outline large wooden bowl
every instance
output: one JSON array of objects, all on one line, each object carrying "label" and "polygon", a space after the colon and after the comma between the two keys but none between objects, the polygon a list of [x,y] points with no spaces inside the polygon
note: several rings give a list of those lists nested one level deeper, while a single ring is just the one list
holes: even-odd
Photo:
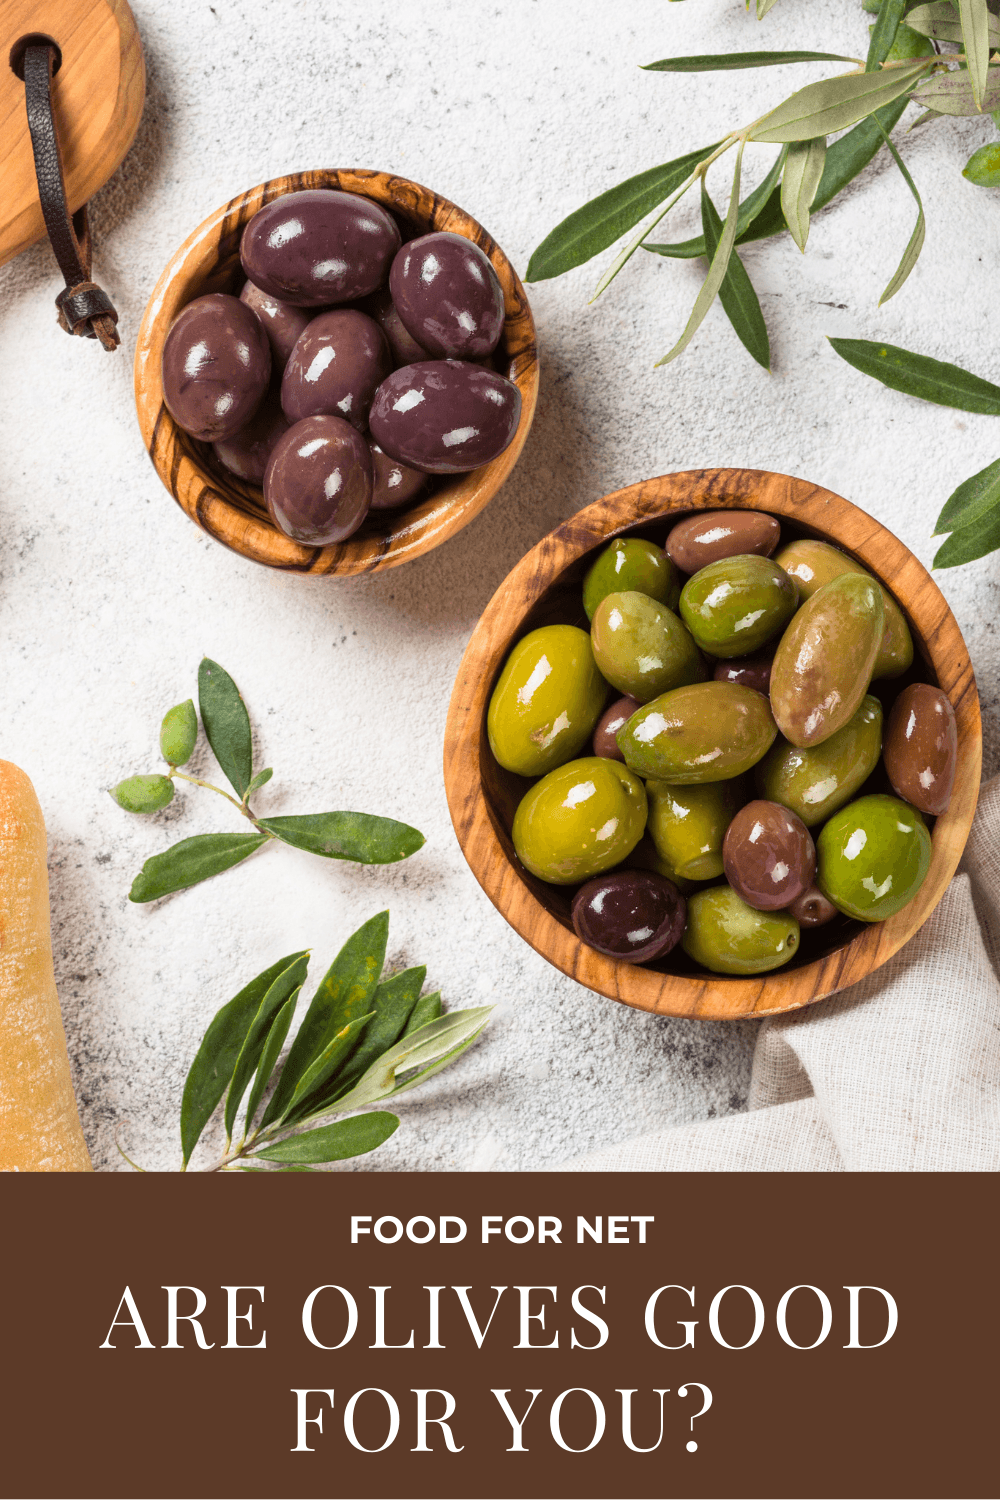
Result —
[{"label": "large wooden bowl", "polygon": [[[444,774],[451,815],[462,850],[476,878],[502,915],[532,947],[565,973],[600,994],[650,1012],[713,1019],[764,1016],[803,1007],[856,982],[885,962],[914,934],[936,906],[958,865],[975,811],[981,771],[981,726],[976,684],[961,633],[941,593],[922,565],[894,535],[847,500],[806,481],[768,472],[730,469],[676,473],[631,486],[593,503],[546,537],[517,565],[488,605],[465,652],[454,688],[446,727]],[[916,897],[892,919],[870,925],[844,920],[806,935],[794,964],[761,977],[727,978],[701,969],[678,948],[656,966],[639,966],[603,956],[577,939],[569,917],[571,892],[535,879],[517,861],[510,838],[514,809],[530,782],[501,770],[489,748],[485,719],[493,688],[511,647],[527,632],[549,622],[587,624],[580,597],[581,581],[594,552],[611,537],[634,533],[662,543],[668,528],[685,513],[719,508],[757,508],[781,519],[784,533],[824,538],[852,555],[888,587],[906,612],[917,648],[913,670],[895,684],[878,684],[891,694],[910,680],[935,681],[948,695],[956,712],[959,750],[956,783],[948,811],[933,824],[931,868]]]},{"label": "large wooden bowl", "polygon": [[[167,265],[148,304],[138,336],[135,363],[136,404],[143,440],[162,482],[190,518],[211,535],[245,557],[270,567],[313,574],[358,574],[401,565],[438,546],[471,521],[495,495],[517,462],[533,418],[539,387],[535,327],[524,289],[508,258],[484,229],[461,209],[414,182],[382,172],[358,170],[319,170],[275,178],[236,196],[193,231]],[[238,292],[244,279],[239,262],[239,246],[244,226],[263,205],[289,192],[329,187],[363,194],[395,214],[406,237],[444,229],[474,240],[490,258],[505,294],[505,324],[493,363],[519,387],[522,402],[520,422],[512,443],[500,457],[475,471],[442,478],[418,503],[398,511],[372,513],[356,534],[338,546],[306,547],[279,533],[268,516],[260,489],[238,480],[214,460],[210,446],[198,442],[180,430],[164,406],[160,362],[164,341],[175,316],[188,301],[207,292]]]}]

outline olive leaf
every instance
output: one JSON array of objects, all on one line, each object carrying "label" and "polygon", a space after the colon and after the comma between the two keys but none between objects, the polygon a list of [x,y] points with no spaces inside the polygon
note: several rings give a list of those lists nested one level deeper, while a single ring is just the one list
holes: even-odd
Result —
[{"label": "olive leaf", "polygon": [[978,110],[982,111],[985,94],[990,53],[990,17],[985,0],[958,0],[963,42],[972,94]]},{"label": "olive leaf", "polygon": [[[771,198],[779,183],[788,147],[783,146],[766,177],[740,204],[737,222],[737,244],[745,233],[747,238],[752,238],[747,232],[755,219]],[[674,244],[659,244],[644,242],[642,248],[653,253],[675,258],[694,258],[714,253],[708,249],[704,235]]]},{"label": "olive leaf", "polygon": [[973,116],[980,113],[981,109],[992,111],[1000,107],[1000,66],[989,67],[980,101],[977,103],[970,84],[969,74],[965,70],[933,76],[914,90],[912,97],[915,102],[944,115],[957,116]]},{"label": "olive leaf", "polygon": [[292,1163],[324,1163],[352,1158],[371,1152],[386,1141],[399,1126],[399,1117],[384,1111],[375,1111],[302,1133],[255,1151],[254,1156],[270,1161]]},{"label": "olive leaf", "polygon": [[949,498],[938,517],[933,534],[940,535],[950,532],[955,532],[977,525],[1000,505],[1000,458],[962,483]]},{"label": "olive leaf", "polygon": [[912,178],[890,138],[886,135],[886,144],[918,205],[918,218],[899,265],[879,299],[880,306],[897,292],[906,280],[916,263],[924,243],[926,228],[924,211],[920,195]]},{"label": "olive leaf", "polygon": [[[349,1060],[338,1074],[335,1087],[339,1093],[346,1093],[376,1059],[391,1047],[403,1034],[417,1004],[426,975],[425,965],[403,970],[378,984],[372,1004],[375,1014]],[[438,1002],[434,1016],[428,1015],[426,1019],[435,1019],[440,1012],[440,994],[426,998]]]},{"label": "olive leaf", "polygon": [[910,352],[896,346],[865,340],[829,338],[828,342],[843,359],[864,374],[871,376],[892,389],[940,405],[987,415],[1000,415],[1000,388],[955,365]]},{"label": "olive leaf", "polygon": [[387,1098],[394,1099],[410,1089],[419,1085],[449,1066],[476,1041],[487,1023],[485,1019],[469,1036],[437,1060],[395,1086]]},{"label": "olive leaf", "polygon": [[404,1037],[410,1035],[430,1022],[438,1019],[442,1013],[442,1001],[440,991],[419,999],[402,1033]]},{"label": "olive leaf", "polygon": [[273,771],[271,768],[264,768],[253,776],[246,790],[244,800],[248,801],[251,796],[263,786],[272,779]]},{"label": "olive leaf", "polygon": [[193,836],[146,860],[131,886],[128,900],[138,904],[149,902],[189,887],[233,867],[254,853],[270,838],[267,833],[216,833]]},{"label": "olive leaf", "polygon": [[336,1102],[339,1110],[355,1109],[377,1101],[392,1093],[396,1086],[396,1075],[435,1063],[482,1029],[494,1007],[486,1006],[446,1013],[415,1031],[407,1033],[370,1067],[351,1091]]},{"label": "olive leaf", "polygon": [[952,567],[976,560],[1000,548],[1000,505],[996,505],[978,523],[955,530],[937,551],[933,563],[934,568]]},{"label": "olive leaf", "polygon": [[198,675],[199,708],[208,741],[221,768],[239,796],[243,797],[252,778],[252,742],[249,718],[243,698],[230,675],[216,663],[206,657],[200,663]]},{"label": "olive leaf", "polygon": [[790,142],[809,139],[844,129],[910,90],[916,80],[925,73],[929,65],[928,61],[921,61],[886,72],[867,74],[846,74],[806,86],[774,109],[750,132],[750,139],[765,142]]},{"label": "olive leaf", "polygon": [[269,1031],[263,1048],[246,1109],[245,1126],[248,1131],[251,1126],[276,1065],[289,1030],[301,989],[296,989],[278,1013]]},{"label": "olive leaf", "polygon": [[409,857],[424,845],[425,837],[415,828],[388,818],[353,812],[331,812],[320,814],[275,817],[258,819],[258,826],[285,843],[323,857],[348,860],[363,864],[391,864]]},{"label": "olive leaf", "polygon": [[322,1051],[307,1068],[295,1086],[290,1100],[281,1118],[281,1124],[294,1123],[299,1119],[314,1112],[313,1102],[323,1098],[327,1086],[349,1053],[353,1051],[359,1034],[374,1016],[375,1012],[371,1011],[367,1015],[357,1018],[341,1028]]},{"label": "olive leaf", "polygon": [[[770,350],[767,329],[756,293],[746,270],[734,249],[724,278],[719,289],[719,299],[738,337],[755,360],[770,372]],[[722,231],[722,222],[708,193],[703,179],[701,203],[704,235],[709,256],[714,256]]]},{"label": "olive leaf", "polygon": [[699,72],[719,70],[738,70],[780,65],[794,62],[833,61],[849,62],[854,60],[839,54],[809,51],[749,51],[740,53],[703,55],[663,59],[640,67],[645,71],[684,72]]},{"label": "olive leaf", "polygon": [[[962,23],[950,0],[936,0],[936,3],[923,4],[910,11],[906,17],[906,26],[928,38],[960,43],[963,39]],[[996,47],[1000,42],[1000,20],[987,12],[987,38],[990,45]]]},{"label": "olive leaf", "polygon": [[232,1136],[238,1107],[256,1070],[271,1027],[288,1000],[300,990],[307,974],[309,959],[308,953],[294,962],[277,977],[261,1001],[260,1007],[247,1032],[239,1055],[236,1061],[227,1095],[224,1117],[227,1139]]},{"label": "olive leaf", "polygon": [[707,313],[725,277],[735,240],[738,213],[740,177],[745,141],[741,139],[738,148],[729,205],[726,218],[704,282],[699,292],[687,324],[680,338],[670,351],[657,362],[658,367],[671,362],[687,347]]},{"label": "olive leaf", "polygon": [[826,137],[818,137],[809,141],[796,142],[789,146],[781,187],[780,199],[782,212],[793,239],[804,254],[809,233],[811,209],[822,177],[826,153]]},{"label": "olive leaf", "polygon": [[876,21],[873,27],[865,69],[866,74],[876,73],[886,59],[895,40],[898,27],[906,7],[906,0],[881,0]]},{"label": "olive leaf", "polygon": [[[756,11],[756,19],[759,21],[764,18],[772,7],[776,2],[776,0],[757,0]],[[749,0],[748,1],[748,10],[749,8]]]}]

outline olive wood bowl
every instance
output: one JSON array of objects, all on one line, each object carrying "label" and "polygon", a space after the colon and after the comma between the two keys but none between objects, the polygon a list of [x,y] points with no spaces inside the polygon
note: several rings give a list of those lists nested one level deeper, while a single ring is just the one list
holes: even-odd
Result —
[{"label": "olive wood bowl", "polygon": [[[675,473],[632,485],[590,505],[547,536],[522,559],[488,604],[465,652],[452,695],[446,727],[444,773],[450,811],[460,845],[475,876],[500,913],[535,950],[570,977],[605,996],[653,1013],[714,1019],[766,1016],[802,1007],[857,982],[893,956],[931,914],[957,868],[975,813],[981,768],[981,726],[977,690],[967,651],[952,612],[926,570],[896,537],[867,514],[834,493],[802,480],[764,471],[725,469]],[[843,918],[806,934],[792,964],[764,975],[735,978],[713,974],[697,966],[679,947],[655,965],[641,966],[604,956],[577,939],[569,919],[572,889],[545,884],[518,863],[510,837],[514,810],[531,782],[500,769],[490,750],[485,719],[492,691],[510,649],[525,633],[549,622],[587,625],[580,596],[582,577],[596,550],[617,535],[640,534],[661,544],[670,526],[688,512],[729,508],[760,509],[781,519],[784,539],[794,535],[826,539],[857,559],[890,590],[905,612],[915,641],[914,668],[895,683],[876,684],[891,696],[910,680],[933,680],[946,692],[955,709],[958,735],[957,775],[950,807],[932,825],[932,865],[916,897],[890,920],[869,925]]]},{"label": "olive wood bowl", "polygon": [[[266,566],[305,573],[353,575],[400,565],[434,549],[471,521],[497,492],[513,468],[526,440],[537,401],[539,373],[534,322],[523,286],[505,254],[480,225],[464,211],[419,184],[387,173],[361,170],[318,170],[274,178],[242,193],[216,211],[190,234],[165,267],[146,309],[138,336],[134,369],[137,412],[143,440],[161,480],[187,515],[206,532],[243,556]],[[431,491],[407,508],[371,513],[357,533],[339,545],[309,548],[286,537],[271,522],[260,489],[241,481],[216,462],[210,446],[196,441],[178,427],[164,405],[161,372],[162,347],[172,322],[186,303],[208,292],[238,293],[244,280],[238,249],[245,225],[262,206],[287,193],[316,188],[338,189],[370,197],[394,214],[406,239],[432,230],[456,232],[476,242],[490,258],[504,291],[505,322],[493,364],[520,388],[521,418],[512,443],[496,460],[476,470],[431,481]]]}]

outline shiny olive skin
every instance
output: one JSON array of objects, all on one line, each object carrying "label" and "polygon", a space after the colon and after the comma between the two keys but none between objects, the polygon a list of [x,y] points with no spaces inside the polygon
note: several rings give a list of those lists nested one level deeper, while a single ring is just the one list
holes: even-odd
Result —
[{"label": "shiny olive skin", "polygon": [[796,583],[770,559],[751,554],[725,558],[706,566],[688,580],[681,592],[679,606],[681,616],[699,647],[714,657],[729,658],[752,654],[781,632],[795,613],[799,601]]},{"label": "shiny olive skin", "polygon": [[384,510],[396,508],[413,500],[427,485],[429,476],[389,457],[373,440],[369,444],[373,466],[373,492],[371,510]]},{"label": "shiny olive skin", "polygon": [[383,207],[360,195],[325,189],[312,189],[283,195],[261,208],[248,223],[241,239],[240,254],[244,273],[257,287],[279,299],[305,308],[337,305],[370,295],[384,284],[402,239],[396,222]]},{"label": "shiny olive skin", "polygon": [[604,955],[634,963],[643,963],[662,957],[676,946],[685,925],[686,904],[677,887],[668,879],[650,872],[616,870],[589,880],[574,896],[570,913],[574,928],[580,940]]},{"label": "shiny olive skin", "polygon": [[780,540],[780,525],[774,517],[758,512],[743,510],[700,512],[679,522],[669,532],[665,545],[666,552],[682,572],[694,574],[707,565],[732,556],[751,554],[771,556]]},{"label": "shiny olive skin", "polygon": [[286,364],[281,383],[281,406],[292,423],[313,415],[328,414],[344,418],[361,433],[367,430],[369,410],[377,388],[393,368],[387,340],[376,322],[354,308],[340,308],[314,316],[297,341]]},{"label": "shiny olive skin", "polygon": [[728,827],[745,797],[745,786],[741,778],[729,781],[677,786],[650,778],[646,785],[649,808],[647,831],[659,855],[684,879],[701,881],[719,878],[723,873],[723,842]]},{"label": "shiny olive skin", "polygon": [[632,851],[643,834],[647,813],[646,793],[641,781],[624,767],[604,758],[586,757],[558,767],[532,786],[519,803],[513,822],[512,838],[517,856],[530,872],[549,883],[562,885],[583,882],[621,863]]},{"label": "shiny olive skin", "polygon": [[847,573],[837,577],[819,589],[798,611],[779,643],[772,668],[770,698],[774,718],[784,738],[798,747],[821,744],[851,719],[865,695],[884,630],[884,609],[879,585],[867,575]]},{"label": "shiny olive skin", "polygon": [[428,360],[432,357],[407,331],[392,300],[389,288],[385,287],[365,300],[361,309],[374,319],[379,325],[388,342],[395,367]]},{"label": "shiny olive skin", "polygon": [[788,908],[789,913],[799,922],[800,926],[809,929],[821,927],[833,920],[838,914],[837,907],[814,885],[799,896]]},{"label": "shiny olive skin", "polygon": [[765,653],[727,660],[718,661],[713,673],[714,680],[733,683],[751,688],[767,696],[769,693],[773,654]]},{"label": "shiny olive skin", "polygon": [[687,900],[687,923],[681,944],[691,958],[713,972],[734,975],[758,974],[781,967],[793,957],[799,946],[799,924],[789,912],[762,912],[747,905],[738,894],[725,884],[691,894]]},{"label": "shiny olive skin", "polygon": [[723,858],[726,877],[732,887],[747,904],[758,910],[769,911],[787,908],[813,884],[816,868],[816,852],[812,837],[803,823],[793,812],[771,801],[756,800],[747,804],[736,813],[727,830],[723,844]]},{"label": "shiny olive skin", "polygon": [[369,511],[373,486],[372,460],[367,442],[351,425],[339,417],[323,414],[306,418],[290,427],[273,449],[264,477],[264,497],[273,522],[285,534],[304,545],[323,546],[343,541],[359,528]]},{"label": "shiny olive skin", "polygon": [[680,875],[669,861],[661,856],[647,831],[631,853],[623,863],[623,868],[645,870],[649,870],[670,880],[683,895],[696,888],[698,883]]},{"label": "shiny olive skin", "polygon": [[470,359],[491,354],[499,341],[504,321],[504,297],[497,275],[486,253],[476,244],[462,235],[438,230],[408,242],[396,253],[389,275],[389,289],[401,321],[413,339],[427,349],[432,357]]},{"label": "shiny olive skin", "polygon": [[878,699],[868,693],[847,725],[818,745],[801,749],[780,738],[755,770],[756,784],[761,796],[789,808],[809,827],[817,826],[852,798],[877,766],[882,749],[883,709]]},{"label": "shiny olive skin", "polygon": [[674,613],[658,601],[638,592],[608,594],[597,607],[591,625],[591,639],[595,660],[602,674],[613,687],[645,703],[676,687],[705,680],[707,673],[703,660],[686,628]]},{"label": "shiny olive skin", "polygon": [[593,739],[593,754],[624,763],[624,758],[617,744],[617,734],[632,715],[642,705],[634,698],[626,694],[612,703],[603,713],[594,732]]},{"label": "shiny olive skin", "polygon": [[531,632],[514,646],[505,664],[491,698],[487,718],[488,737],[493,755],[504,769],[529,777],[542,776],[579,754],[590,737],[604,708],[607,689],[594,661],[589,635],[571,625],[550,625]]},{"label": "shiny olive skin", "polygon": [[[796,580],[803,601],[813,595],[822,585],[847,572],[859,573],[870,576],[862,566],[830,544],[811,539],[802,539],[791,542],[774,559]],[[880,585],[885,613],[885,629],[873,669],[872,679],[894,678],[906,671],[912,663],[914,651],[911,634],[902,610],[886,589]]]},{"label": "shiny olive skin", "polygon": [[946,694],[927,684],[913,684],[903,689],[891,709],[884,738],[883,759],[892,786],[897,795],[925,814],[936,816],[946,811],[952,794],[957,764],[957,728],[954,710]]},{"label": "shiny olive skin", "polygon": [[178,425],[191,436],[209,443],[230,438],[250,421],[267,391],[271,372],[271,351],[264,329],[253,311],[236,297],[215,293],[194,299],[183,308],[171,326],[164,343],[162,358],[163,402]]},{"label": "shiny olive skin", "polygon": [[898,912],[916,895],[928,871],[931,858],[931,837],[920,813],[897,797],[878,794],[857,799],[832,815],[819,834],[817,842],[817,886],[842,913],[867,922],[882,921]]},{"label": "shiny olive skin", "polygon": [[289,428],[289,423],[281,409],[277,391],[272,389],[266,396],[248,423],[236,433],[213,444],[213,450],[220,463],[228,470],[246,482],[262,487],[264,474],[271,454],[278,441]]},{"label": "shiny olive skin", "polygon": [[746,687],[713,681],[677,688],[644,706],[619,732],[618,743],[628,766],[639,774],[679,785],[729,780],[747,771],[768,752],[778,733],[767,701],[762,695]]},{"label": "shiny olive skin", "polygon": [[495,372],[464,361],[440,360],[410,364],[396,370],[382,382],[375,394],[368,419],[372,436],[389,455],[413,467],[432,473],[459,473],[474,469],[497,458],[512,442],[520,421],[521,397],[517,386]]},{"label": "shiny olive skin", "polygon": [[273,372],[282,372],[297,340],[315,313],[313,309],[304,309],[271,296],[247,280],[240,294],[240,300],[254,312],[263,327],[271,348]]},{"label": "shiny olive skin", "polygon": [[676,610],[680,592],[680,581],[675,567],[662,549],[641,538],[621,538],[613,541],[602,551],[586,573],[583,586],[583,604],[588,620],[592,621],[598,605],[609,593],[638,592],[658,601],[671,610]]}]

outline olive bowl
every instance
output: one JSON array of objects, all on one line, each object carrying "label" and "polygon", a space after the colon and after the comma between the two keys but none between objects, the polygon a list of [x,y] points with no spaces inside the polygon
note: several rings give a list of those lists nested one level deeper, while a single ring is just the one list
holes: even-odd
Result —
[{"label": "olive bowl", "polygon": [[[610,494],[579,512],[538,543],[513,570],[488,604],[465,651],[450,701],[444,749],[444,778],[451,816],[464,857],[491,901],[520,936],[557,968],[595,992],[648,1012],[711,1019],[762,1017],[800,1008],[858,982],[895,954],[935,909],[958,865],[973,821],[980,782],[982,739],[978,695],[969,656],[956,621],[932,578],[904,544],[869,515],[831,491],[803,480],[765,471],[725,469],[682,472],[651,479]],[[581,600],[582,578],[597,551],[615,536],[640,535],[662,545],[669,527],[689,513],[719,509],[759,509],[780,519],[784,541],[802,535],[830,542],[856,559],[886,586],[905,612],[916,648],[913,669],[887,688],[893,693],[910,680],[931,680],[946,692],[957,714],[958,754],[955,786],[948,810],[934,821],[930,869],[915,899],[889,920],[869,925],[843,918],[806,935],[792,963],[762,976],[730,978],[701,969],[679,947],[654,964],[642,966],[602,955],[576,937],[570,918],[572,891],[537,880],[517,861],[510,834],[514,811],[530,782],[501,769],[490,751],[486,723],[492,691],[512,646],[531,630],[554,622],[587,626]]]},{"label": "olive bowl", "polygon": [[[430,190],[404,178],[378,171],[329,169],[303,172],[272,179],[244,192],[223,205],[191,233],[166,265],[146,308],[138,336],[134,372],[137,414],[144,443],[161,481],[188,516],[207,533],[246,558],[266,566],[303,573],[353,575],[401,565],[437,547],[471,521],[495,495],[512,470],[527,438],[537,401],[539,373],[534,322],[524,289],[510,261],[488,233],[467,213]],[[394,214],[405,239],[434,230],[458,233],[478,244],[492,262],[504,293],[505,321],[493,363],[521,392],[521,414],[513,441],[498,458],[476,470],[431,480],[431,489],[409,507],[370,513],[358,532],[340,544],[309,548],[280,533],[269,517],[260,488],[241,481],[217,462],[210,448],[179,429],[164,405],[161,364],[164,341],[177,314],[192,299],[214,291],[238,294],[244,280],[238,252],[244,227],[262,206],[288,193],[317,188],[357,193],[373,200]]]}]

